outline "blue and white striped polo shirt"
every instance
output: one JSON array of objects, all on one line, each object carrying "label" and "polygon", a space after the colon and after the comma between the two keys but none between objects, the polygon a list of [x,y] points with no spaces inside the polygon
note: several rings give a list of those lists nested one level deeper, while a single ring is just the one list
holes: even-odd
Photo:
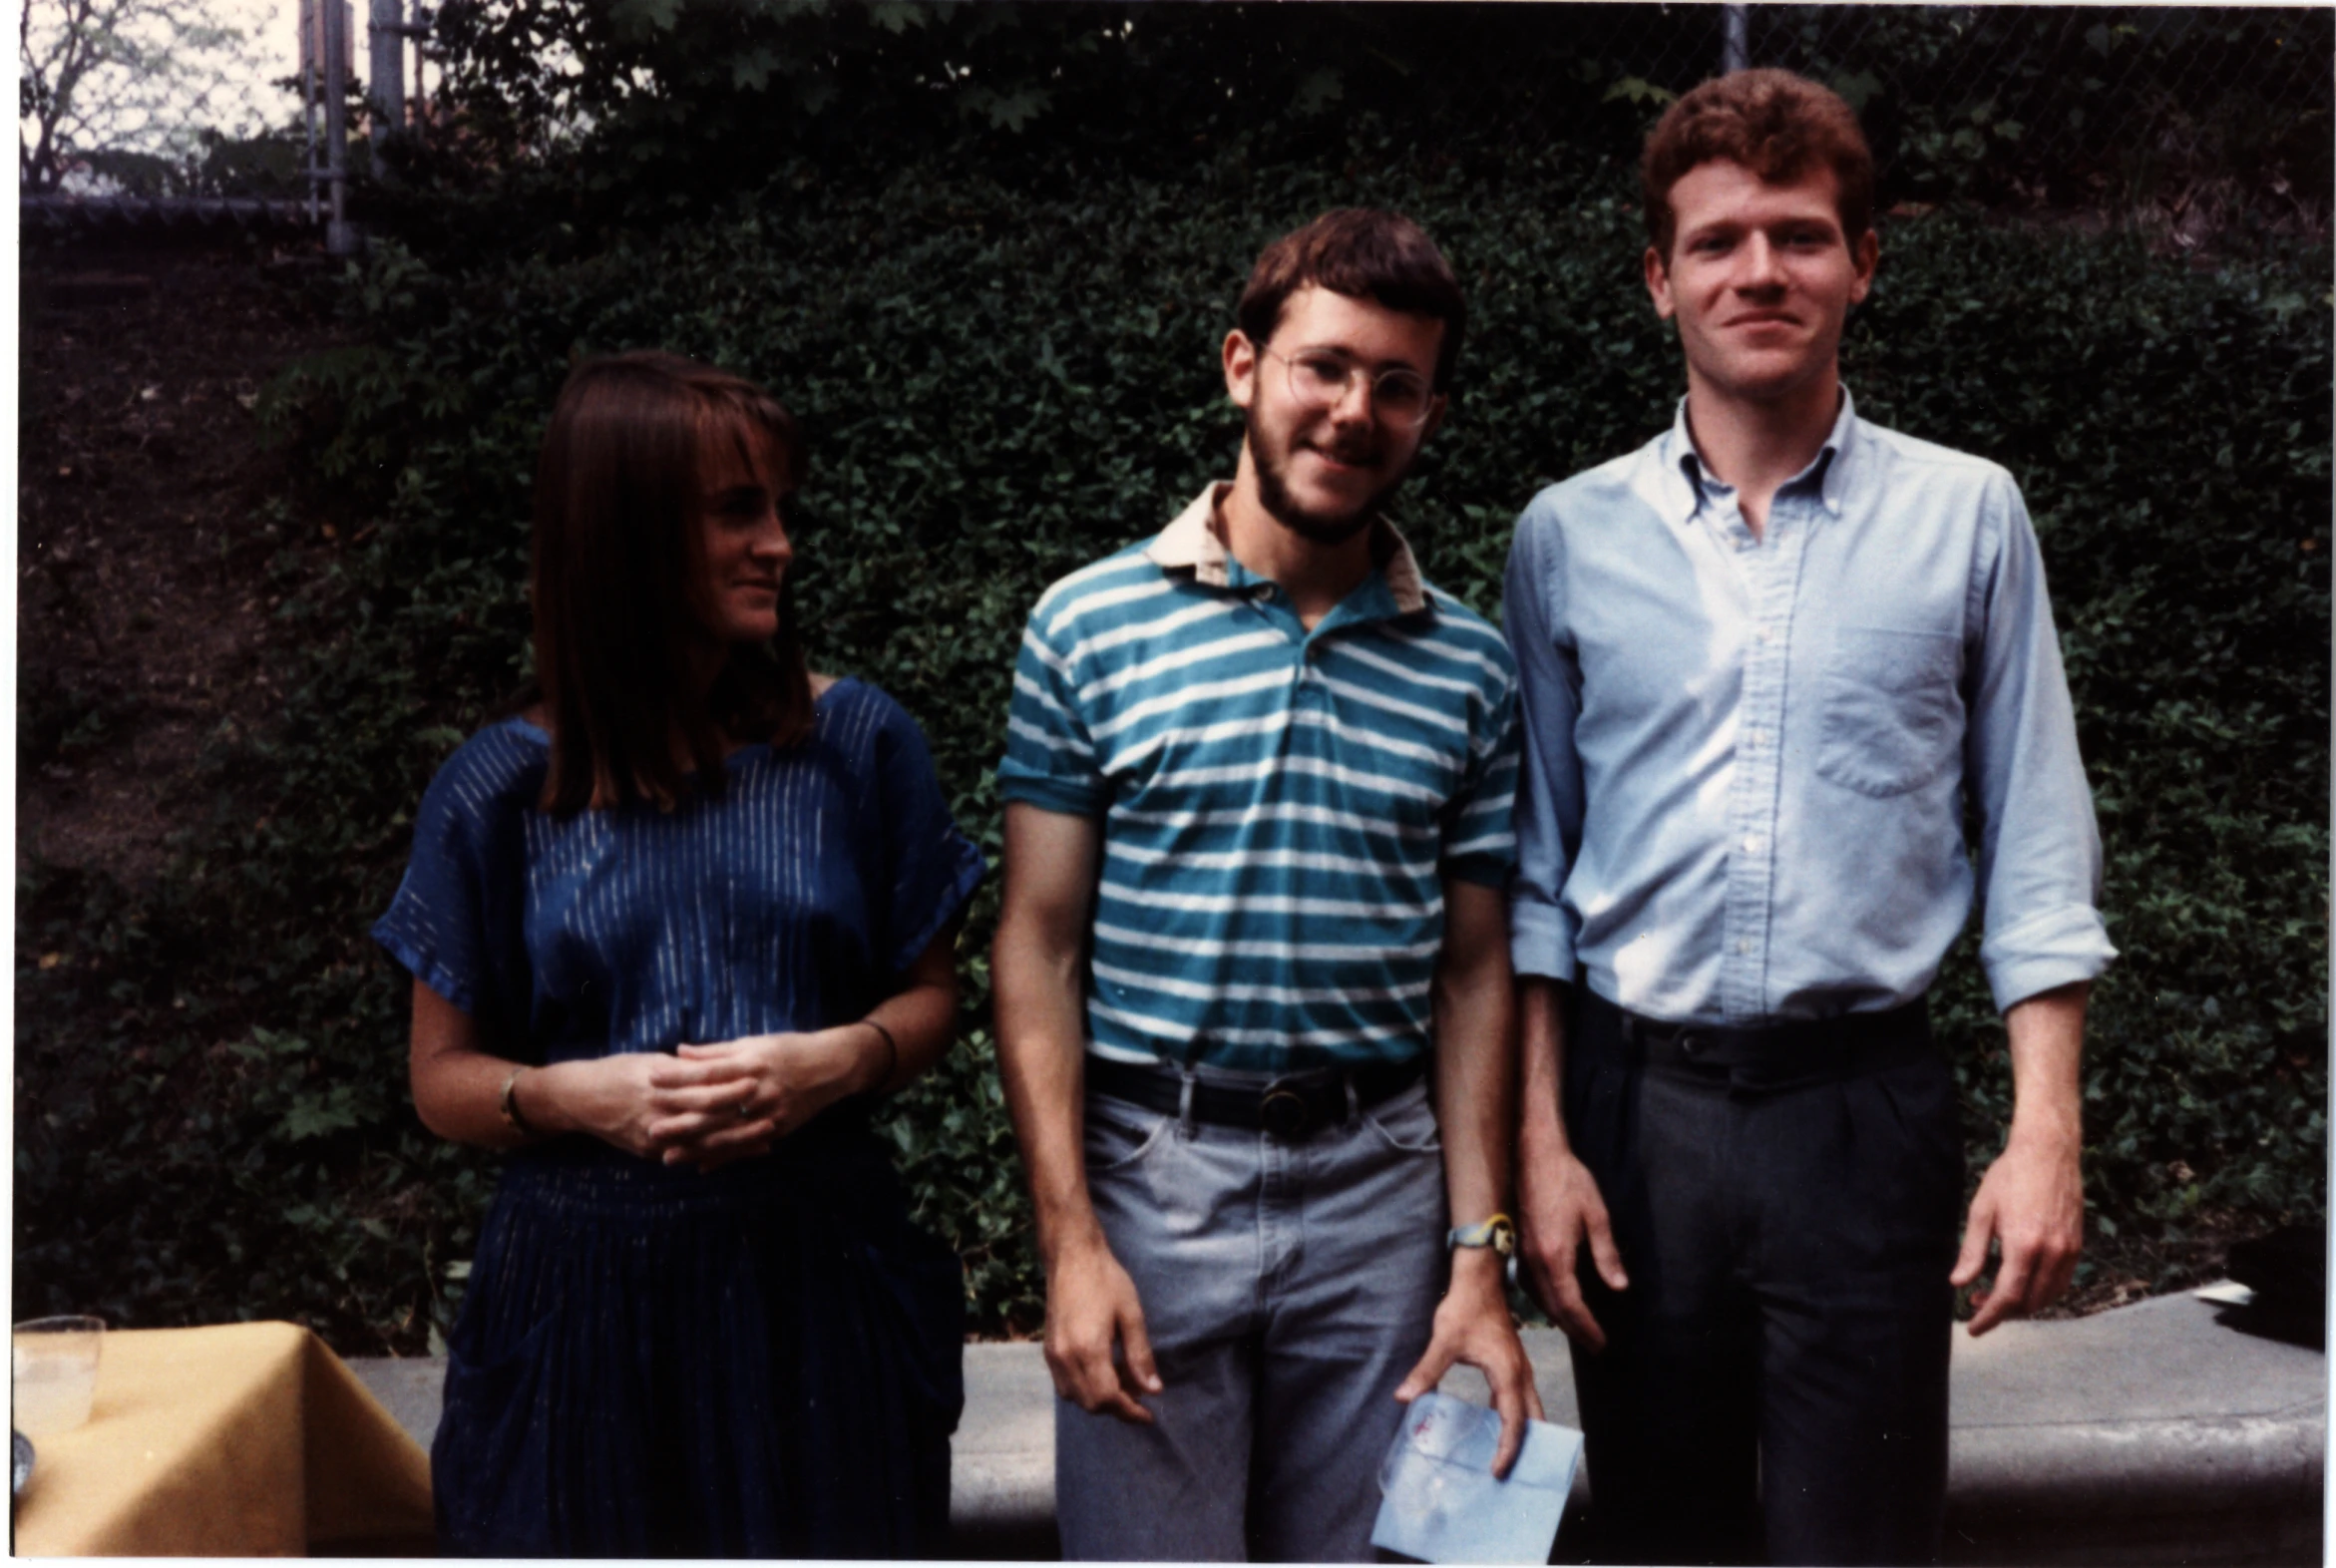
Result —
[{"label": "blue and white striped polo shirt", "polygon": [[1061,579],[1031,612],[1019,654],[1000,784],[1005,800],[1105,820],[1087,1009],[1090,1050],[1107,1057],[1270,1071],[1417,1057],[1430,1044],[1430,980],[1443,936],[1442,876],[1504,888],[1515,858],[1511,815],[1519,749],[1514,664],[1498,631],[1420,577],[1408,548],[1382,522],[1383,564],[1307,632],[1281,589],[1233,560],[1211,526],[1220,487],[1211,487],[1157,537]]}]

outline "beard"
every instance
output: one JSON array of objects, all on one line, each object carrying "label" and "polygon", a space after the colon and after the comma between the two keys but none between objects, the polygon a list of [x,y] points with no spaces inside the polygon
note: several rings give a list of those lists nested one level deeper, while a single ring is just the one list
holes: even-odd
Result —
[{"label": "beard", "polygon": [[[1289,454],[1287,449],[1278,450],[1263,437],[1254,405],[1245,415],[1245,434],[1256,470],[1260,505],[1278,524],[1314,544],[1330,547],[1342,546],[1372,522],[1399,486],[1410,464],[1396,470],[1379,489],[1371,493],[1350,514],[1328,516],[1301,508],[1290,492],[1286,476]],[[1333,451],[1342,461],[1368,462],[1376,449],[1368,444],[1333,447]]]}]

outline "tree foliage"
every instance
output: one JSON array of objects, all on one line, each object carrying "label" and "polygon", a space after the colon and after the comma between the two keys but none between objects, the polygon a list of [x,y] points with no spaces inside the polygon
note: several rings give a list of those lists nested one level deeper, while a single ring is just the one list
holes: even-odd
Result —
[{"label": "tree foliage", "polygon": [[131,184],[157,185],[156,172],[202,156],[205,130],[214,142],[222,131],[252,132],[260,118],[233,83],[259,80],[256,42],[244,29],[196,10],[157,0],[24,0],[20,12],[20,184],[27,194],[53,193],[76,167]]},{"label": "tree foliage", "polygon": [[[450,0],[437,25],[447,76],[440,136],[407,149],[440,186],[528,167],[552,176],[566,222],[684,213],[761,182],[789,157],[878,174],[896,149],[947,145],[985,177],[1044,186],[1106,167],[1169,176],[1236,136],[1266,160],[1345,157],[1347,121],[1365,114],[1423,159],[1506,159],[1523,147],[1628,161],[1650,116],[1716,67],[1721,51],[1721,6],[1361,4],[1153,6],[831,0]],[[2332,93],[2324,63],[2336,49],[2336,21],[2326,9],[1768,6],[1751,14],[1754,60],[1800,70],[1837,87],[1860,112],[1876,148],[1884,202],[1978,199],[1998,209],[2153,210],[2194,241],[2199,223],[2327,225]]]}]

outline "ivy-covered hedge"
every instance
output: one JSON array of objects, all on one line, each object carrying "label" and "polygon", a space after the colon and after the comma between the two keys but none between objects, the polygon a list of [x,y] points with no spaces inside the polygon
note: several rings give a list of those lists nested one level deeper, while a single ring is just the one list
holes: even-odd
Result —
[{"label": "ivy-covered hedge", "polygon": [[[404,1092],[404,979],[363,936],[400,874],[410,812],[432,770],[524,673],[527,481],[543,419],[572,354],[661,343],[772,385],[812,434],[797,593],[817,665],[878,680],[922,720],[959,819],[994,857],[999,813],[993,778],[1020,618],[1049,579],[1159,527],[1209,478],[1230,473],[1239,433],[1215,366],[1238,286],[1261,243],[1332,204],[1368,201],[1407,210],[1437,235],[1468,287],[1474,319],[1456,407],[1398,504],[1430,577],[1493,615],[1514,513],[1539,486],[1634,446],[1668,421],[1682,371],[1639,283],[1640,230],[1625,170],[1546,148],[1459,170],[1362,139],[1346,161],[1253,162],[1237,137],[1183,176],[1110,172],[1033,191],[937,159],[850,183],[801,162],[717,213],[572,255],[469,256],[458,269],[386,242],[344,287],[367,344],[301,365],[265,405],[311,479],[297,513],[339,525],[331,570],[286,583],[281,614],[310,640],[279,730],[216,750],[221,813],[166,887],[149,897],[32,870],[19,898],[17,1313],[91,1308],[137,1324],[275,1314],[314,1322],[343,1350],[419,1349],[458,1291],[493,1162],[432,1141]],[[2106,913],[2124,958],[2098,989],[2087,1069],[2089,1194],[2097,1227],[2169,1235],[2211,1210],[2263,1223],[2324,1212],[2330,333],[2325,254],[2202,274],[2116,239],[1932,215],[1885,226],[1881,277],[1844,350],[1861,409],[1890,425],[2004,461],[2022,482],[2045,548],[2110,862]],[[985,1008],[994,881],[967,925],[965,1042],[888,1122],[924,1217],[963,1251],[979,1326],[1030,1326],[1040,1300]],[[1949,966],[1939,1017],[1961,1067],[1979,1153],[2001,1134],[2009,1082],[1968,941]],[[52,930],[97,959],[41,971]]]}]

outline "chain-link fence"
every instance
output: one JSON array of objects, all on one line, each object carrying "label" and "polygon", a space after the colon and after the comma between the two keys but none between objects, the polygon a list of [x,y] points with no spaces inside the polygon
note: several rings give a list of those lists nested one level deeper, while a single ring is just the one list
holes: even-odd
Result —
[{"label": "chain-link fence", "polygon": [[1830,83],[1857,108],[1875,148],[1886,201],[1968,200],[2001,211],[2130,219],[2184,247],[2259,226],[2324,235],[2329,218],[2336,12],[2236,8],[1754,6],[1747,8],[1751,63],[1785,67]]},{"label": "chain-link fence", "polygon": [[301,196],[301,146],[292,133],[298,106],[281,46],[290,37],[275,1],[192,7],[159,0],[27,0],[20,15],[20,189],[26,196],[155,197],[206,196]]},{"label": "chain-link fence", "polygon": [[[1548,5],[1541,22],[1581,66],[1584,87],[1654,111],[1698,81],[1736,64],[1784,66],[1832,84],[1860,111],[1876,150],[1884,204],[1972,201],[1997,211],[2137,222],[2178,246],[2267,229],[2324,237],[2330,215],[2336,11],[2230,8],[1831,5]],[[206,196],[300,202],[309,218],[324,218],[330,148],[340,146],[361,178],[371,135],[409,111],[372,109],[362,96],[369,81],[400,107],[418,100],[427,16],[410,0],[25,0],[21,26],[20,171],[30,208]]]},{"label": "chain-link fence", "polygon": [[[164,0],[24,0],[20,16],[20,194],[24,219],[33,229],[165,221],[325,222],[338,215],[335,197],[350,177],[365,174],[372,145],[411,111],[406,62],[419,89],[426,22],[416,0],[372,0],[365,14],[347,0],[207,0],[195,7]],[[366,40],[365,74],[359,75],[360,39]]]},{"label": "chain-link fence", "polygon": [[1819,5],[1552,5],[1548,25],[1571,34],[1582,57],[1584,85],[1644,106],[1647,116],[1705,78],[1743,65],[1783,67],[1832,85],[1856,108],[1874,148],[1884,204],[1968,201],[2002,213],[2135,222],[2182,247],[2255,226],[2324,237],[2336,179],[2336,12],[2323,8]]}]

